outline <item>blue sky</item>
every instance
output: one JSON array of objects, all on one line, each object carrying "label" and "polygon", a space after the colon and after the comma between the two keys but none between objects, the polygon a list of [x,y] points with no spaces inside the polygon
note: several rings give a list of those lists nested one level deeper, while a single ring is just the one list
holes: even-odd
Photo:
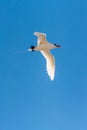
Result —
[{"label": "blue sky", "polygon": [[[87,1],[85,0],[49,0],[1,0],[0,3],[0,130],[87,130]],[[46,33],[48,41],[62,45],[61,49],[52,50],[52,54],[55,56],[56,64],[56,72],[54,81],[50,80],[46,72],[45,65],[45,60],[42,55],[38,52],[30,53],[32,52],[18,53],[18,52],[27,50],[31,45],[36,45],[36,37],[32,35],[34,31],[38,31]]]}]

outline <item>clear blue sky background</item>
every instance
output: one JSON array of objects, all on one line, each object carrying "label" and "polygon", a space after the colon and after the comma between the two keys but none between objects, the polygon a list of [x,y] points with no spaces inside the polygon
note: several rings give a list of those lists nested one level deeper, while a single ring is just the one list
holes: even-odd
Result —
[{"label": "clear blue sky background", "polygon": [[[85,0],[1,0],[0,3],[0,130],[87,130],[87,1]],[[48,41],[62,45],[61,49],[52,50],[52,54],[55,56],[56,62],[56,72],[54,81],[50,80],[46,72],[45,60],[42,55],[38,52],[30,53],[32,52],[19,53],[15,53],[23,50],[27,50],[31,45],[36,45],[36,37],[32,35],[34,31],[38,31],[46,33]]]}]

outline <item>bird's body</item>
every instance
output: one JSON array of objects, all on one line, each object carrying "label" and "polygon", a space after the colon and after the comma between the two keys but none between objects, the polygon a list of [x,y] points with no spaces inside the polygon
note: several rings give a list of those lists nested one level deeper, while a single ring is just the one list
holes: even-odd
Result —
[{"label": "bird's body", "polygon": [[46,34],[45,33],[35,32],[34,35],[38,37],[37,41],[38,45],[36,47],[32,46],[31,47],[31,48],[27,50],[32,51],[40,51],[45,58],[47,63],[46,68],[47,68],[47,72],[51,79],[52,81],[54,79],[55,71],[55,60],[51,53],[50,54],[50,50],[56,48],[60,47],[60,45],[53,44],[49,43],[46,39]]}]

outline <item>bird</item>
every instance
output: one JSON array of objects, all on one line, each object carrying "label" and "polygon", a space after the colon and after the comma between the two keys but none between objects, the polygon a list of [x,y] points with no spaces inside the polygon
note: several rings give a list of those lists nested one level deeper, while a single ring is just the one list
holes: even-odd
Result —
[{"label": "bird", "polygon": [[30,45],[32,46],[27,50],[30,51],[40,51],[46,60],[46,69],[49,76],[51,80],[54,80],[55,72],[55,59],[53,55],[51,54],[50,50],[55,48],[59,48],[62,46],[55,44],[53,44],[47,41],[46,38],[46,34],[44,33],[38,32],[34,32],[34,35],[37,36],[37,46]]}]

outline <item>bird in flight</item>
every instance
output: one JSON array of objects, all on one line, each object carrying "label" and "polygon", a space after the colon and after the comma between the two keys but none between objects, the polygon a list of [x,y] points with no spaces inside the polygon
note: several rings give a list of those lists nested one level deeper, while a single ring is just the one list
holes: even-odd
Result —
[{"label": "bird in flight", "polygon": [[50,53],[50,50],[56,48],[60,48],[61,46],[56,44],[52,44],[47,41],[46,38],[46,34],[44,33],[38,32],[34,32],[34,35],[37,36],[37,44],[38,42],[37,46],[32,46],[27,50],[30,51],[40,51],[46,60],[46,66],[47,72],[51,80],[54,80],[55,70],[55,60],[54,56]]}]

